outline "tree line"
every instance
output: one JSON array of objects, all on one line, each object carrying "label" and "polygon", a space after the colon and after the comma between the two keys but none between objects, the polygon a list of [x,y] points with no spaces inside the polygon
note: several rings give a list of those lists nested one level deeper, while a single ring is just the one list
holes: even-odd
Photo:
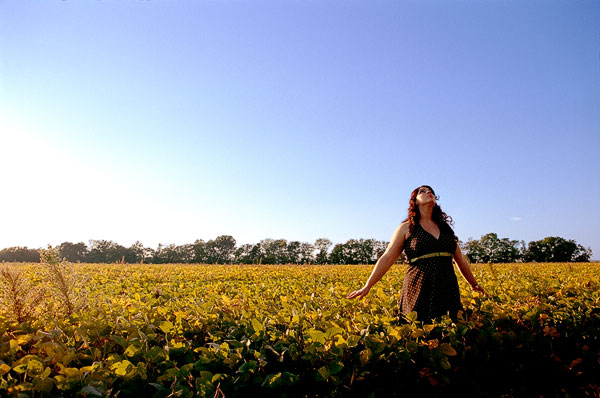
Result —
[{"label": "tree line", "polygon": [[515,262],[589,262],[592,254],[591,248],[585,248],[573,240],[569,240],[559,237],[547,237],[537,241],[533,241],[526,245],[524,241],[511,240],[507,238],[500,238],[494,233],[489,233],[476,240],[470,239],[461,245],[462,250],[471,262],[484,263],[495,263],[502,262],[506,263]]},{"label": "tree line", "polygon": [[[228,235],[222,235],[212,240],[197,240],[192,244],[174,245],[160,245],[155,249],[146,247],[139,241],[127,248],[113,241],[103,240],[91,240],[88,245],[82,242],[77,243],[65,242],[56,247],[61,257],[71,262],[100,263],[150,263],[155,264],[176,263],[229,264],[374,264],[385,251],[389,242],[372,239],[351,239],[344,243],[333,244],[329,239],[319,238],[313,243],[290,241],[283,239],[265,239],[255,244],[245,244],[237,246],[235,238]],[[499,237],[494,233],[489,233],[476,240],[470,239],[466,242],[459,242],[464,254],[472,263],[525,262],[589,262],[592,254],[591,248],[585,248],[573,240],[569,240],[559,237],[549,237],[528,243]],[[26,247],[10,247],[0,251],[0,261],[9,262],[40,262],[40,253],[42,249],[30,249]],[[406,263],[406,258],[403,252],[397,262]]]}]

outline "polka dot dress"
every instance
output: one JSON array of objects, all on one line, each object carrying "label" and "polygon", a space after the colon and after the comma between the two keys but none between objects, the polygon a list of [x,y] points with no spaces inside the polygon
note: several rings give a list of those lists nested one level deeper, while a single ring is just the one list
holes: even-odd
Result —
[{"label": "polka dot dress", "polygon": [[[409,264],[403,283],[399,308],[402,313],[407,314],[412,311],[417,311],[419,321],[428,321],[448,313],[454,321],[458,311],[461,307],[459,288],[451,256],[421,259]],[[452,231],[448,228],[440,228],[440,235],[437,239],[416,222],[412,233],[405,243],[405,252],[409,260],[431,253],[442,252],[454,253],[456,249],[456,243]]]}]

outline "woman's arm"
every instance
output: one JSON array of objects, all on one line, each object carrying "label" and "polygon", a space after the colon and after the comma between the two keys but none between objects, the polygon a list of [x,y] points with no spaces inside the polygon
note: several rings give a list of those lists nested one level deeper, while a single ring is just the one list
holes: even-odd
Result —
[{"label": "woman's arm", "polygon": [[360,299],[367,295],[372,286],[380,280],[395,262],[402,252],[408,230],[408,221],[400,225],[396,230],[385,252],[378,260],[367,282],[361,289],[353,291],[346,296],[350,299],[358,297]]},{"label": "woman's arm", "polygon": [[484,289],[478,284],[473,275],[471,271],[470,266],[462,252],[458,243],[454,255],[454,259],[463,277],[471,287],[472,291],[477,291],[485,294]]}]

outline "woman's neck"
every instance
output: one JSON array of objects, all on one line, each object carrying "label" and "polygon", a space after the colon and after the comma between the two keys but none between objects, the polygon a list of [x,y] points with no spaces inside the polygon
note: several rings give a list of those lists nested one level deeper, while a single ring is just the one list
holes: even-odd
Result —
[{"label": "woman's neck", "polygon": [[422,205],[424,206],[419,206],[420,220],[420,221],[424,221],[427,222],[432,221],[432,217],[433,207],[432,205]]}]

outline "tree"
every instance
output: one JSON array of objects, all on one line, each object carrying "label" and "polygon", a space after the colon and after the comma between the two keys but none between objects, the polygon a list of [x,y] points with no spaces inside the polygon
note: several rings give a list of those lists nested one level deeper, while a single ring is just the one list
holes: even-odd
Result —
[{"label": "tree", "polygon": [[155,253],[154,249],[144,247],[142,243],[137,241],[128,248],[128,256],[126,256],[126,261],[132,263],[151,263]]},{"label": "tree", "polygon": [[263,251],[261,243],[260,242],[252,246],[249,257],[251,260],[253,265],[254,264],[261,264],[262,262],[263,255]]},{"label": "tree", "polygon": [[201,240],[196,240],[193,245],[194,256],[193,261],[193,262],[198,263],[207,263],[207,245],[205,241],[200,239]]},{"label": "tree", "polygon": [[329,256],[329,263],[332,264],[347,264],[346,260],[347,258],[344,252],[345,245],[340,243],[337,243],[333,248]]},{"label": "tree", "polygon": [[252,250],[254,246],[251,244],[244,244],[235,250],[234,257],[234,262],[240,264],[253,264],[255,260],[252,255],[254,250]]},{"label": "tree", "polygon": [[184,245],[180,245],[176,246],[177,262],[179,263],[183,263],[188,264],[193,262],[195,255],[194,249],[194,245],[190,244],[182,244]]},{"label": "tree", "polygon": [[126,256],[135,263],[135,257],[129,255],[128,249],[112,241],[102,240],[90,240],[90,249],[88,254],[86,260],[93,263],[112,263],[125,261]]},{"label": "tree", "polygon": [[590,248],[585,248],[573,240],[569,240],[559,237],[547,237],[541,240],[530,242],[524,252],[524,258],[526,261],[543,262],[589,262],[592,253]]},{"label": "tree", "polygon": [[[348,250],[347,255],[352,256],[352,264],[369,264],[374,263],[374,259],[376,256],[374,249],[375,249],[375,239],[360,239],[358,240],[354,239],[350,239],[347,243]],[[351,264],[350,262],[347,264]]]},{"label": "tree", "polygon": [[205,248],[205,262],[211,264],[217,263],[218,264],[230,264],[234,258],[236,240],[231,236],[227,235],[223,235],[207,242]]},{"label": "tree", "polygon": [[378,253],[382,244],[372,239],[351,239],[343,244],[336,244],[333,249],[329,257],[331,264],[372,264],[376,262],[378,258]]},{"label": "tree", "polygon": [[315,241],[314,247],[318,252],[315,260],[317,264],[326,264],[329,260],[328,249],[332,246],[332,242],[328,239],[324,238],[320,238]]},{"label": "tree", "polygon": [[300,244],[299,252],[300,256],[299,260],[301,264],[311,264],[314,262],[314,258],[313,254],[315,250],[314,246],[312,244],[305,242],[304,242]]},{"label": "tree", "polygon": [[[335,245],[329,257],[330,264],[375,264],[383,254],[390,242],[378,241],[374,239],[351,239],[346,242],[347,243]],[[404,259],[403,254],[401,258]]]},{"label": "tree", "polygon": [[88,247],[85,243],[81,242],[74,244],[70,242],[63,242],[58,248],[58,250],[60,257],[65,259],[70,262],[85,262],[89,253]]},{"label": "tree", "polygon": [[484,249],[480,244],[479,240],[475,240],[471,238],[469,238],[466,243],[461,246],[463,252],[470,262],[484,262],[483,259],[485,256]]},{"label": "tree", "polygon": [[154,254],[152,261],[155,264],[159,264],[174,263],[177,257],[176,251],[175,249],[176,245],[172,244],[164,246],[160,242]]},{"label": "tree", "polygon": [[260,256],[262,264],[284,264],[289,263],[289,259],[287,245],[287,241],[283,239],[274,240],[274,239],[267,238],[259,242],[260,246],[261,256]]},{"label": "tree", "polygon": [[297,241],[292,241],[287,244],[286,251],[286,263],[296,264],[300,264],[302,255],[301,250],[301,242]]},{"label": "tree", "polygon": [[37,249],[29,249],[26,247],[10,247],[0,251],[0,261],[13,262],[31,262],[40,263],[40,251]]},{"label": "tree", "polygon": [[463,249],[467,257],[471,262],[486,263],[490,262],[494,263],[505,262],[514,262],[522,258],[519,249],[519,241],[506,238],[499,239],[496,233],[488,233],[479,240],[474,240],[470,238],[467,243],[463,245]]},{"label": "tree", "polygon": [[154,254],[153,262],[161,264],[168,263],[191,263],[193,260],[195,255],[194,250],[194,245],[190,244],[179,245],[171,244],[163,247],[160,243],[157,249]]}]

